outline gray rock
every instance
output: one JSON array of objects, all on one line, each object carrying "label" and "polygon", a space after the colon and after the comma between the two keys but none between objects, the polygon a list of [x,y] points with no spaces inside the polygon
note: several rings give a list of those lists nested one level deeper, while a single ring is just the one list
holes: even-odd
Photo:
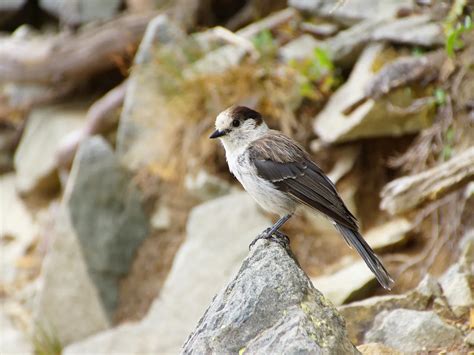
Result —
[{"label": "gray rock", "polygon": [[365,340],[368,342],[380,342],[403,352],[415,353],[414,352],[435,350],[439,348],[449,348],[461,343],[462,339],[460,331],[455,327],[445,324],[434,312],[428,311],[419,311],[403,309],[398,309],[391,311],[384,311],[376,316],[373,326],[366,335]]},{"label": "gray rock", "polygon": [[244,58],[247,51],[246,49],[240,46],[230,45],[225,45],[212,51],[194,63],[183,71],[184,79],[191,80],[201,77],[205,77],[206,75],[223,73],[229,69],[238,65]]},{"label": "gray rock", "polygon": [[243,263],[238,273],[231,283],[216,296],[183,347],[183,354],[228,353],[267,354],[275,353],[284,354],[328,354],[332,353],[353,354],[359,353],[348,339],[343,318],[323,295],[313,287],[309,279],[285,249],[277,243],[261,240],[256,243]]},{"label": "gray rock", "polygon": [[118,353],[122,352],[141,353],[176,354],[214,296],[229,280],[235,274],[248,251],[248,246],[253,238],[270,225],[270,221],[262,215],[254,201],[245,193],[241,192],[212,200],[196,207],[192,210],[188,222],[186,239],[175,257],[172,268],[158,298],[153,304],[144,320],[134,325],[122,326],[100,334],[67,348],[64,354],[93,353]]},{"label": "gray rock", "polygon": [[53,234],[54,238],[51,247],[43,263],[40,278],[40,284],[35,309],[35,318],[40,329],[46,329],[58,339],[64,345],[83,339],[109,327],[109,321],[96,288],[88,273],[87,266],[81,252],[81,248],[67,212],[63,209],[56,219],[56,223]]},{"label": "gray rock", "polygon": [[65,201],[78,242],[87,265],[88,271],[98,290],[104,305],[111,316],[118,302],[118,282],[128,271],[136,249],[148,234],[148,220],[142,208],[140,194],[132,183],[129,175],[120,165],[110,146],[103,138],[97,136],[84,141],[81,145],[74,161],[65,194]]},{"label": "gray rock", "polygon": [[153,304],[144,322],[155,327],[155,333],[160,342],[158,352],[163,353],[176,353],[203,313],[215,294],[219,291],[237,270],[242,260],[248,252],[248,246],[252,239],[272,223],[262,215],[254,201],[245,192],[241,192],[216,199],[201,205],[193,209],[188,220],[186,239],[176,255],[172,268],[164,285],[159,298]]},{"label": "gray rock", "polygon": [[132,169],[162,158],[163,152],[167,147],[166,135],[167,135],[166,125],[173,117],[168,108],[168,99],[164,93],[171,90],[177,79],[173,74],[174,70],[170,70],[166,63],[172,63],[174,69],[184,60],[184,55],[177,44],[182,42],[185,37],[185,33],[164,15],[160,15],[152,20],[148,26],[135,58],[135,64],[127,84],[127,89],[117,134],[117,151],[123,164]]},{"label": "gray rock", "polygon": [[122,2],[121,0],[103,0],[99,1],[93,0],[40,0],[39,4],[41,8],[56,16],[64,23],[72,25],[78,25],[96,20],[104,20],[109,19],[118,13]]},{"label": "gray rock", "polygon": [[474,272],[474,230],[471,229],[466,231],[459,243],[459,248],[461,255],[459,261],[447,270],[440,279],[440,284],[442,288],[444,297],[438,300],[434,305],[442,315],[443,313],[453,314],[459,318],[466,316],[474,305],[474,290],[473,286]]},{"label": "gray rock", "polygon": [[350,340],[356,343],[361,343],[365,333],[370,327],[378,313],[395,309],[402,308],[418,310],[426,310],[428,306],[433,300],[441,296],[441,288],[435,279],[428,274],[414,290],[402,295],[389,295],[372,297],[362,301],[354,302],[350,304],[339,307],[339,311],[346,321]]},{"label": "gray rock", "polygon": [[283,61],[288,62],[292,60],[299,60],[313,57],[314,49],[321,45],[321,41],[316,40],[312,35],[304,34],[294,39],[283,46],[279,49],[279,55]]},{"label": "gray rock", "polygon": [[425,105],[413,113],[406,112],[402,114],[391,107],[407,107],[413,102],[414,98],[410,90],[397,90],[391,93],[386,97],[377,100],[369,99],[350,112],[346,112],[351,106],[365,98],[365,89],[371,82],[374,77],[373,67],[374,63],[379,57],[385,47],[381,44],[370,44],[361,55],[346,83],[333,94],[324,108],[316,117],[314,125],[314,130],[324,142],[331,143],[349,141],[366,137],[397,136],[418,131],[430,125],[432,118],[430,111],[430,105]]},{"label": "gray rock", "polygon": [[376,29],[375,30],[372,35],[372,40],[379,41],[387,41],[395,43],[428,47],[437,46],[441,46],[445,44],[444,32],[441,25],[438,23],[430,22],[431,18],[425,14],[421,16],[413,16],[394,20]]},{"label": "gray rock", "polygon": [[391,18],[396,17],[397,12],[403,8],[411,9],[413,6],[413,2],[409,0],[388,0],[384,1],[374,0],[355,0],[339,2],[335,2],[330,0],[290,0],[289,5],[294,7],[299,10],[314,15],[330,18],[349,25],[362,20],[372,18]]},{"label": "gray rock", "polygon": [[21,257],[37,235],[38,229],[36,224],[32,216],[21,199],[17,196],[15,185],[15,174],[0,175],[0,209],[1,213],[0,226],[0,240],[2,251],[1,250],[0,265],[1,269],[0,276],[0,283],[7,284],[13,282],[17,274],[17,270],[15,266],[17,259]]},{"label": "gray rock", "polygon": [[87,103],[72,103],[70,104],[65,104],[33,109],[28,118],[26,126],[19,145],[14,156],[14,163],[17,176],[17,186],[19,191],[24,194],[39,191],[44,191],[57,188],[59,185],[59,181],[56,170],[56,153],[60,140],[69,133],[82,127],[87,110]]},{"label": "gray rock", "polygon": [[472,289],[470,279],[473,277],[468,274],[461,271],[460,265],[456,264],[449,268],[440,280],[440,283],[443,290],[443,293],[450,308],[457,317],[461,317],[469,312],[469,309],[474,306],[474,290]]},{"label": "gray rock", "polygon": [[364,261],[357,261],[330,275],[317,277],[311,280],[315,287],[319,290],[335,305],[340,305],[349,301],[362,298],[368,294],[376,286],[375,277],[371,271],[367,267]]}]

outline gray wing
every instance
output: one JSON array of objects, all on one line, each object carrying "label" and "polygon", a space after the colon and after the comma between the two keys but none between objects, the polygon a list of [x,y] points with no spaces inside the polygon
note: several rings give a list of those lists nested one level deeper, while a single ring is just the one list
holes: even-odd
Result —
[{"label": "gray wing", "polygon": [[[249,153],[255,165],[258,175],[264,179],[270,181],[280,190],[288,193],[301,202],[325,214],[336,222],[350,229],[358,230],[357,222],[355,218],[346,207],[337,192],[334,185],[316,164],[310,160],[309,156],[302,148],[285,136],[278,134],[272,134],[271,136],[262,138],[260,142],[256,142],[249,147]],[[270,149],[276,144],[284,148],[278,158],[273,153],[279,149]]]}]

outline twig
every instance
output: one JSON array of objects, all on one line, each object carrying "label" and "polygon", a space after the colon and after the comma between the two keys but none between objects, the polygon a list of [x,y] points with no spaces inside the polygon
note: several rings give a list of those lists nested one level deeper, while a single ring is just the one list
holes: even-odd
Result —
[{"label": "twig", "polygon": [[395,114],[404,115],[416,113],[420,111],[428,104],[434,103],[433,102],[434,98],[430,97],[423,97],[425,98],[420,98],[412,101],[410,105],[406,107],[402,107],[394,105],[389,101],[387,103],[387,107],[388,111],[395,113]]},{"label": "twig", "polygon": [[127,81],[124,81],[118,86],[111,90],[91,105],[86,116],[86,124],[82,129],[72,132],[64,137],[59,146],[56,156],[57,165],[61,168],[69,168],[71,165],[75,154],[81,142],[88,137],[97,134],[101,134],[106,132],[113,128],[114,124],[110,119],[111,116],[118,107],[122,105],[125,95]]},{"label": "twig", "polygon": [[244,48],[251,55],[252,59],[256,60],[261,56],[257,50],[254,45],[249,39],[220,26],[218,26],[213,29],[214,34],[218,37],[226,41],[231,44]]}]

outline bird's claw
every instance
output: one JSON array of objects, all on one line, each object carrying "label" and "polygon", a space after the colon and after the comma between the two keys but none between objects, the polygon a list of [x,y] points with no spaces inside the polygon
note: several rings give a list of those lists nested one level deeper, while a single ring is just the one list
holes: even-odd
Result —
[{"label": "bird's claw", "polygon": [[268,228],[260,234],[251,242],[249,246],[249,250],[255,245],[257,241],[261,239],[265,239],[271,241],[276,242],[281,245],[284,249],[288,248],[290,241],[288,237],[283,233],[279,231],[275,231],[270,235],[271,228]]}]

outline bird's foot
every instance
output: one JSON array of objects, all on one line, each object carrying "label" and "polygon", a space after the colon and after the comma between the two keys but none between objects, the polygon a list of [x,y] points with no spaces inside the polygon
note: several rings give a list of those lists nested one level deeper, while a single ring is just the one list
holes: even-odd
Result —
[{"label": "bird's foot", "polygon": [[271,231],[271,227],[269,227],[255,238],[250,244],[249,246],[249,250],[254,246],[257,241],[261,239],[265,239],[271,241],[276,242],[286,249],[289,247],[290,241],[288,237],[283,233],[279,231],[276,231],[271,234],[268,233]]}]

